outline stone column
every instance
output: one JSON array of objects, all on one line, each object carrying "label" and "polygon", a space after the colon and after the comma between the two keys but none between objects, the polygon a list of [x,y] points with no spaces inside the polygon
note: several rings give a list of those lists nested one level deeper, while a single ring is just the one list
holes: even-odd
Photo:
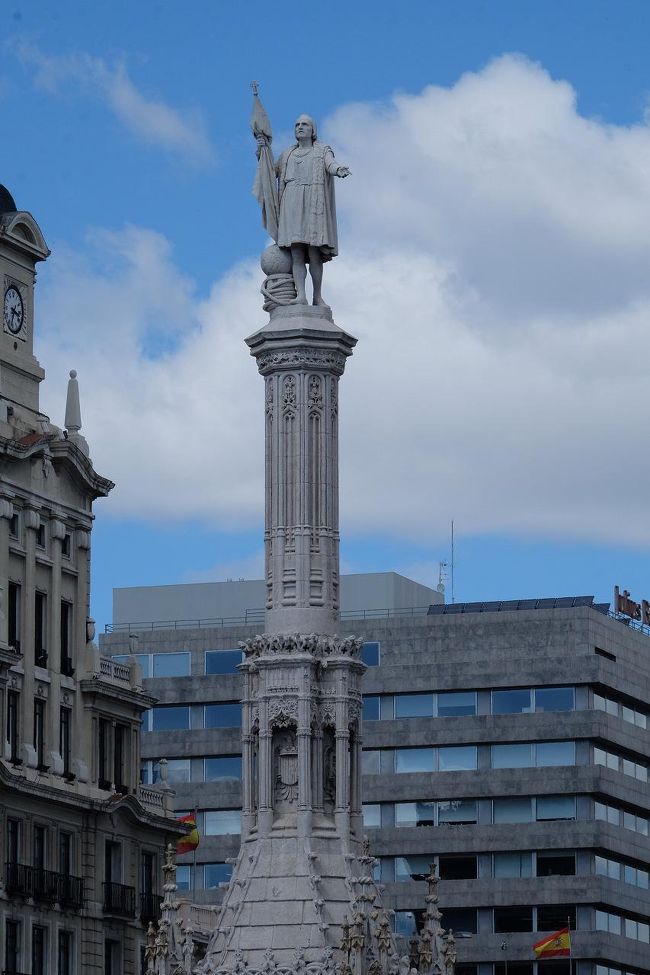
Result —
[{"label": "stone column", "polygon": [[351,736],[350,757],[350,801],[351,829],[360,839],[362,833],[361,771],[362,745],[358,723]]},{"label": "stone column", "polygon": [[258,786],[258,832],[260,836],[269,834],[272,827],[272,819],[273,815],[272,802],[272,732],[268,724],[268,702],[264,698],[259,701],[260,720],[259,741]]},{"label": "stone column", "polygon": [[56,518],[50,521],[50,556],[52,561],[48,599],[48,660],[50,676],[50,684],[48,705],[47,734],[49,745],[49,762],[51,770],[59,775],[64,771],[62,757],[59,752],[60,706],[60,682],[62,650],[60,643],[61,603],[61,558],[62,544],[65,534],[65,524]]},{"label": "stone column", "polygon": [[275,308],[267,325],[246,340],[266,382],[266,498],[265,523],[266,587],[266,630],[270,633],[311,632],[330,634],[338,630],[339,600],[338,466],[338,381],[357,341],[333,323],[329,308],[298,305]]},{"label": "stone column", "polygon": [[25,572],[21,595],[21,648],[24,658],[24,670],[22,712],[22,740],[28,764],[36,765],[36,756],[33,746],[34,708],[35,683],[34,679],[35,643],[34,615],[35,611],[35,555],[36,533],[40,525],[40,515],[37,509],[25,507],[23,515],[25,532]]},{"label": "stone column", "polygon": [[[76,598],[72,613],[70,640],[73,650],[72,655],[77,679],[92,667],[87,638],[86,622],[89,616],[90,582],[90,532],[79,528],[72,537],[75,547],[75,560],[77,572]],[[76,760],[76,766],[80,780],[87,779],[90,770],[93,766],[93,749],[95,745],[93,735],[79,736],[73,732],[72,739],[72,755]],[[81,729],[86,723],[81,695],[76,693],[73,720],[73,729]]]},{"label": "stone column", "polygon": [[0,500],[0,586],[2,590],[0,594],[2,612],[0,612],[0,644],[7,646],[8,638],[8,591],[10,558],[9,553],[9,524],[14,512],[13,504],[9,497],[3,496]]},{"label": "stone column", "polygon": [[312,800],[314,812],[323,813],[324,809],[323,802],[323,736],[321,724],[319,722],[314,730],[312,740]]},{"label": "stone column", "polygon": [[242,813],[241,838],[243,843],[253,824],[253,751],[254,743],[251,729],[252,724],[251,681],[250,672],[242,666],[243,691],[242,702]]}]

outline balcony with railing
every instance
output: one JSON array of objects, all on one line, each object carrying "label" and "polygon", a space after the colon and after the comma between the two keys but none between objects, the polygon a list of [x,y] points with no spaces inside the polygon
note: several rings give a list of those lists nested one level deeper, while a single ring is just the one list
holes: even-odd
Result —
[{"label": "balcony with railing", "polygon": [[81,908],[83,904],[83,879],[66,874],[13,862],[7,862],[5,866],[5,885],[7,893],[25,897],[30,897],[37,901],[49,903],[57,903],[64,907]]},{"label": "balcony with railing", "polygon": [[140,918],[143,923],[148,925],[149,921],[155,923],[160,919],[161,913],[162,896],[149,892],[145,892],[140,894]]},{"label": "balcony with railing", "polygon": [[126,917],[130,918],[135,917],[135,888],[114,882],[103,882],[103,909],[105,913],[112,914],[121,917]]}]

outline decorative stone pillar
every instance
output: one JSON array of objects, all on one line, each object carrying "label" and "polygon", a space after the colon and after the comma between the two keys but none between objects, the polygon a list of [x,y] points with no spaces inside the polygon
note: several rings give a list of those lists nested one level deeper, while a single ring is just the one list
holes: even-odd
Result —
[{"label": "decorative stone pillar", "polygon": [[339,604],[338,443],[338,381],[357,341],[333,323],[330,308],[290,305],[274,309],[269,324],[246,340],[266,383],[266,508],[265,513],[266,629],[268,633],[335,633],[338,627]]},{"label": "decorative stone pillar", "polygon": [[34,508],[24,508],[23,515],[25,534],[25,567],[24,584],[21,591],[21,649],[25,660],[22,702],[22,731],[23,748],[27,764],[35,765],[36,761],[33,743],[35,683],[34,678],[35,648],[35,630],[34,626],[35,604],[35,556],[36,534],[40,526],[40,512]]},{"label": "decorative stone pillar", "polygon": [[60,704],[60,680],[63,648],[60,643],[61,609],[61,566],[62,544],[66,531],[65,525],[61,520],[53,519],[49,522],[51,570],[48,598],[48,658],[50,681],[47,724],[48,728],[49,756],[48,765],[57,774],[63,774],[63,759],[59,752]]},{"label": "decorative stone pillar", "polygon": [[0,585],[2,589],[0,596],[2,600],[0,616],[0,645],[8,646],[8,594],[9,572],[9,524],[14,512],[12,500],[4,495],[0,500]]}]

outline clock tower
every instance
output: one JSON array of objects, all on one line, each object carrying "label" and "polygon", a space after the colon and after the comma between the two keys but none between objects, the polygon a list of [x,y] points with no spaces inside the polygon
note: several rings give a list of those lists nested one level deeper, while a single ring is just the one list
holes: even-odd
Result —
[{"label": "clock tower", "polygon": [[2,300],[2,329],[0,333],[0,420],[6,420],[8,407],[21,414],[24,410],[34,414],[39,412],[39,385],[45,374],[33,353],[34,291],[36,276],[36,263],[46,259],[50,253],[41,231],[31,214],[18,210],[10,192],[0,184],[0,296]]}]

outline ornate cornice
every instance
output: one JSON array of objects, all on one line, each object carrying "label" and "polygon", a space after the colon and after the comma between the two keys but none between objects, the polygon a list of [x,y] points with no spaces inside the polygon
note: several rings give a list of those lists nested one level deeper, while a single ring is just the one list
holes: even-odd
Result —
[{"label": "ornate cornice", "polygon": [[319,348],[299,347],[294,349],[276,350],[270,350],[256,355],[259,372],[264,375],[280,369],[311,368],[321,369],[332,372],[339,376],[343,374],[347,356],[343,352]]},{"label": "ornate cornice", "polygon": [[256,658],[269,655],[306,654],[320,658],[343,656],[359,660],[363,639],[355,636],[341,637],[337,635],[297,634],[266,634],[258,635],[239,644],[247,658]]}]

